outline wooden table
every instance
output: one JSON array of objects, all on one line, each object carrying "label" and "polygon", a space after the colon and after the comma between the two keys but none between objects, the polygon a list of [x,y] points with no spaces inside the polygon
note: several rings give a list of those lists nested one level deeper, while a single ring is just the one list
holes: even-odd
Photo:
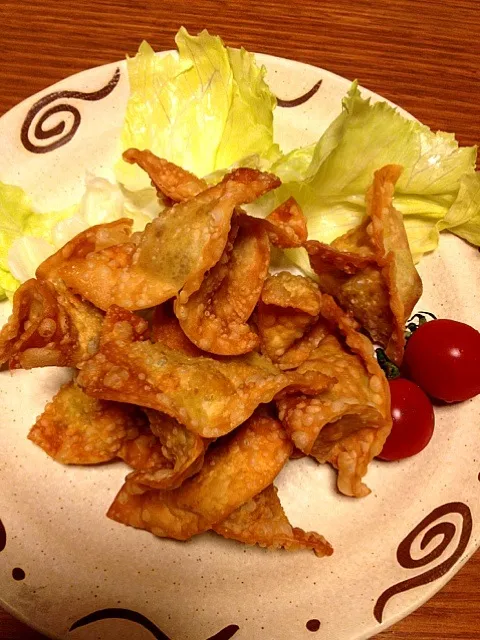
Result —
[{"label": "wooden table", "polygon": [[[350,79],[359,78],[362,84],[401,105],[432,128],[455,131],[461,144],[471,145],[480,142],[480,12],[479,0],[389,0],[385,2],[365,0],[197,0],[191,3],[178,0],[83,0],[2,0],[0,4],[0,48],[3,54],[0,69],[0,115],[28,96],[68,75],[93,66],[121,59],[126,52],[133,54],[144,37],[157,49],[172,48],[174,34],[182,24],[194,33],[207,26],[212,33],[221,35],[227,44],[280,56],[289,57],[326,68]],[[480,588],[477,581],[480,568],[480,557],[478,553],[441,592],[422,608],[378,637],[387,640],[471,640],[480,639]],[[0,638],[31,640],[43,637],[0,610]]]}]

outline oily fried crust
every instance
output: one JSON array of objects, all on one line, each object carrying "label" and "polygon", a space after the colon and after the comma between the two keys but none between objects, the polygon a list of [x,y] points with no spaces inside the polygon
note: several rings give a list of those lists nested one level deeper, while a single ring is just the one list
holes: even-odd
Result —
[{"label": "oily fried crust", "polygon": [[196,346],[184,333],[176,316],[175,316],[168,302],[156,307],[153,314],[152,323],[152,331],[151,335],[153,342],[158,342],[164,345],[170,349],[180,351],[186,355],[193,357],[198,357],[202,355],[208,355]]},{"label": "oily fried crust", "polygon": [[292,197],[280,205],[266,217],[263,221],[271,242],[275,246],[283,249],[303,246],[308,236],[306,219],[301,208],[294,198]]},{"label": "oily fried crust", "polygon": [[278,400],[279,416],[297,448],[321,462],[329,462],[338,469],[337,487],[343,494],[359,497],[367,494],[370,490],[361,482],[370,461],[379,454],[391,428],[389,384],[374,357],[371,342],[356,330],[357,323],[339,308],[330,296],[324,295],[321,316],[330,326],[330,333],[325,336],[303,364],[297,369],[297,373],[305,373],[308,369],[319,370],[326,375],[336,379],[336,383],[324,392],[309,398],[304,395],[288,396]]},{"label": "oily fried crust", "polygon": [[292,368],[302,363],[298,353],[296,357],[292,359],[286,354],[294,347],[316,322],[321,308],[321,295],[316,284],[305,277],[292,275],[288,272],[281,272],[266,279],[256,313],[256,322],[260,338],[262,352],[267,355],[282,368]]},{"label": "oily fried crust", "polygon": [[[216,438],[229,432],[247,419],[259,404],[270,402],[277,393],[292,383],[292,378],[284,374],[266,359],[256,353],[224,360],[188,356],[181,352],[173,350],[160,343],[153,344],[146,341],[133,341],[128,334],[128,312],[122,310],[124,315],[119,330],[115,325],[101,337],[101,345],[98,353],[84,364],[78,376],[78,383],[88,394],[98,398],[126,402],[155,409],[168,414],[202,437]],[[107,314],[106,326],[110,327],[109,314],[118,313],[113,306]],[[113,338],[119,331],[122,337],[119,341]],[[133,323],[136,315],[130,314]],[[298,375],[293,382],[298,383]]]},{"label": "oily fried crust", "polygon": [[284,549],[289,551],[304,550],[313,550],[318,557],[329,556],[333,554],[333,549],[323,536],[313,532],[306,532],[299,528],[292,528],[282,507],[275,487],[271,485],[236,509],[228,518],[212,526],[215,532],[226,538],[235,540],[246,544],[255,545],[273,550]]},{"label": "oily fried crust", "polygon": [[146,469],[168,463],[163,454],[161,444],[149,431],[147,421],[143,413],[134,406],[94,399],[86,395],[72,380],[71,381],[63,385],[31,429],[28,438],[40,447],[51,457],[64,464],[81,464],[86,465],[102,463],[121,457],[131,466],[138,469]]},{"label": "oily fried crust", "polygon": [[129,241],[132,231],[133,221],[125,218],[111,222],[90,227],[76,236],[64,245],[61,249],[51,256],[46,259],[36,270],[36,278],[43,280],[54,280],[58,278],[58,269],[64,265],[71,261],[85,258],[89,254],[116,245],[122,244]]},{"label": "oily fried crust", "polygon": [[312,316],[318,316],[322,303],[321,295],[317,285],[306,277],[294,275],[289,272],[284,271],[268,277],[265,281],[261,295],[262,302],[266,304],[278,306],[284,308],[291,308],[308,314]]},{"label": "oily fried crust", "polygon": [[216,523],[225,519],[236,509],[270,485],[283,467],[292,451],[292,446],[279,422],[271,417],[254,416],[229,437],[222,440],[206,454],[205,463],[199,473],[185,481],[182,486],[172,491],[153,490],[142,494],[131,493],[127,482],[118,494],[108,512],[108,517],[122,523],[147,530],[158,536],[184,540],[209,529]]},{"label": "oily fried crust", "polygon": [[397,165],[388,165],[375,173],[374,181],[366,196],[367,206],[372,222],[372,239],[377,248],[379,255],[385,256],[382,274],[388,288],[390,296],[389,302],[394,321],[394,328],[386,346],[386,352],[390,359],[398,364],[402,362],[405,343],[404,330],[405,323],[422,294],[423,288],[421,279],[414,265],[401,213],[394,208],[393,203],[394,187],[403,169]]},{"label": "oily fried crust", "polygon": [[157,157],[149,150],[141,150],[134,148],[130,148],[123,153],[123,159],[130,164],[136,164],[142,168],[150,177],[153,185],[162,196],[166,196],[174,202],[182,202],[196,196],[207,188],[206,182],[178,166],[162,158]]},{"label": "oily fried crust", "polygon": [[264,281],[267,275],[270,259],[270,247],[268,237],[260,221],[246,216],[241,216],[238,223],[233,224],[227,244],[221,259],[205,277],[199,290],[190,296],[185,304],[175,302],[175,311],[181,327],[190,340],[203,350],[219,355],[240,355],[251,351],[259,345],[259,339],[248,323],[260,295]]},{"label": "oily fried crust", "polygon": [[177,290],[169,282],[164,282],[154,273],[134,267],[135,258],[137,251],[137,245],[133,242],[126,243],[106,248],[90,254],[83,258],[70,260],[59,268],[59,274],[68,287],[105,311],[113,304],[119,305],[126,309],[138,310],[150,307],[175,295]]},{"label": "oily fried crust", "polygon": [[376,265],[376,260],[373,254],[365,255],[348,251],[340,251],[332,242],[332,245],[325,244],[315,240],[308,240],[304,245],[309,255],[310,263],[313,270],[318,274],[327,274],[338,270],[347,275],[352,275],[365,268],[372,265]]},{"label": "oily fried crust", "polygon": [[104,315],[88,303],[73,295],[58,281],[55,287],[51,282],[31,279],[21,285],[14,295],[12,314],[0,333],[0,364],[9,360],[10,369],[50,366],[75,366],[96,352]]},{"label": "oily fried crust", "polygon": [[404,346],[404,325],[422,291],[421,281],[414,266],[401,214],[392,205],[395,184],[402,170],[398,165],[387,165],[375,173],[373,184],[367,192],[367,217],[358,227],[338,238],[330,246],[310,240],[305,245],[312,267],[316,273],[321,290],[332,295],[344,309],[351,312],[368,332],[373,340],[386,347],[387,355],[398,364],[402,362]]},{"label": "oily fried crust", "polygon": [[142,470],[134,472],[128,476],[130,490],[141,493],[149,489],[174,489],[182,485],[186,479],[199,471],[203,465],[204,455],[208,442],[194,433],[189,431],[180,423],[167,415],[153,410],[145,409],[149,422],[151,431],[161,445],[163,455],[170,463],[170,467],[160,464],[157,468],[152,466],[147,470]]}]

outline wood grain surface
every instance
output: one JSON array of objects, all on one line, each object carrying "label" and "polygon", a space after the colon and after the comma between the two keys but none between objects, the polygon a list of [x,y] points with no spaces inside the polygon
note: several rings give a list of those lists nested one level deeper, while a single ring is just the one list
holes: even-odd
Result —
[{"label": "wood grain surface", "polygon": [[[478,144],[480,140],[480,4],[479,0],[305,0],[198,0],[80,0],[0,0],[0,115],[28,96],[75,72],[123,58],[125,53],[134,54],[141,39],[147,39],[157,50],[171,48],[176,31],[182,24],[194,33],[206,27],[223,38],[231,46],[244,46],[250,50],[291,58],[326,68],[350,79],[359,78],[362,84],[402,106],[432,128],[455,131],[461,144]],[[416,612],[377,637],[384,640],[480,640],[480,557],[478,553],[440,593]],[[37,640],[43,637],[0,610],[0,637],[8,639]]]}]

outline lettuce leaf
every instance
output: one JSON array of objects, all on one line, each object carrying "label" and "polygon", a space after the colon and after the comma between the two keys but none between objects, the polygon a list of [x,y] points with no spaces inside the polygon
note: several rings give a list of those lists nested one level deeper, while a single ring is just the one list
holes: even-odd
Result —
[{"label": "lettuce leaf", "polygon": [[480,247],[480,172],[472,175],[466,175],[462,177],[457,197],[444,218],[437,223],[438,232],[446,229],[475,245]]},{"label": "lettuce leaf", "polygon": [[33,210],[30,199],[21,187],[0,183],[0,269],[6,272],[10,271],[8,260],[9,251],[16,240],[26,236],[43,239],[50,243],[53,228],[58,222],[71,214],[71,209],[47,213],[38,213]]},{"label": "lettuce leaf", "polygon": [[[417,261],[427,252],[435,249],[438,243],[438,230],[449,229],[476,244],[480,244],[480,222],[478,186],[479,175],[475,173],[476,147],[459,147],[454,135],[441,132],[434,133],[427,126],[406,118],[385,102],[372,103],[362,97],[355,81],[343,102],[343,110],[318,141],[307,169],[303,166],[298,170],[296,164],[303,154],[298,150],[278,162],[289,179],[288,168],[291,161],[294,179],[286,182],[280,189],[264,198],[257,209],[266,213],[290,195],[296,196],[308,219],[309,237],[329,243],[359,223],[365,214],[365,193],[371,182],[375,170],[389,163],[402,164],[404,170],[397,184],[394,206],[403,213],[412,253]],[[293,251],[288,254],[298,264],[306,264],[301,251]],[[304,163],[312,148],[307,148],[303,155]]]},{"label": "lettuce leaf", "polygon": [[33,210],[29,197],[20,187],[0,183],[0,299],[11,295],[22,282],[34,276],[36,269],[41,262],[80,232],[93,225],[109,222],[126,216],[134,220],[133,231],[142,231],[148,222],[159,213],[161,208],[153,188],[149,188],[133,193],[102,178],[87,176],[85,192],[79,204],[60,211],[48,213],[38,213]]},{"label": "lettuce leaf", "polygon": [[[245,51],[226,48],[220,38],[203,31],[197,36],[191,36],[181,27],[175,39],[179,51],[162,57],[156,55],[148,43],[142,43],[136,56],[127,62],[130,84],[130,93],[121,140],[122,151],[131,146],[146,149],[177,164],[201,177],[232,165],[247,156],[258,154],[272,162],[280,156],[278,146],[273,144],[273,110],[277,102],[264,80],[265,69],[256,67],[253,55]],[[119,160],[116,166],[116,178],[132,191],[150,186],[148,176],[139,168]]]}]

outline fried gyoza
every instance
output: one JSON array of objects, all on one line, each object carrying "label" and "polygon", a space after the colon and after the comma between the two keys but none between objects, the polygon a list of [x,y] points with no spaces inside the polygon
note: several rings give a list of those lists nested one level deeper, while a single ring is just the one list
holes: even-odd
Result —
[{"label": "fried gyoza", "polygon": [[0,364],[8,361],[11,369],[22,368],[26,369],[47,366],[75,366],[96,352],[102,324],[103,315],[91,305],[70,293],[58,280],[55,285],[50,282],[31,279],[22,284],[14,294],[12,314],[0,333]]},{"label": "fried gyoza", "polygon": [[204,455],[208,442],[194,433],[189,431],[175,419],[156,411],[146,409],[145,412],[148,417],[151,431],[161,444],[163,454],[172,466],[168,468],[161,462],[157,469],[152,465],[146,470],[135,471],[128,478],[129,486],[131,491],[143,492],[149,489],[173,489],[179,487],[184,480],[200,470],[203,464]]},{"label": "fried gyoza", "polygon": [[180,203],[161,213],[135,240],[90,253],[80,258],[72,258],[58,269],[60,276],[70,288],[103,310],[114,304],[130,310],[136,310],[152,307],[178,295],[183,303],[200,287],[205,273],[218,262],[226,245],[232,215],[236,206],[253,200],[279,185],[279,181],[275,176],[250,169],[238,169],[225,177],[221,183],[204,191],[188,201]]},{"label": "fried gyoza", "polygon": [[163,455],[161,442],[149,431],[147,417],[138,409],[130,405],[94,399],[86,395],[72,380],[64,385],[47,406],[30,431],[28,438],[39,446],[51,457],[64,464],[96,464],[120,458],[136,469],[147,469],[170,465],[169,460]]},{"label": "fried gyoza", "polygon": [[181,327],[190,340],[203,350],[219,355],[238,355],[250,352],[259,345],[259,339],[248,323],[260,295],[264,281],[267,275],[270,259],[270,246],[268,236],[260,220],[240,215],[238,223],[233,222],[228,243],[221,259],[205,277],[199,290],[191,295],[186,303],[175,302],[175,311]]},{"label": "fried gyoza", "polygon": [[207,452],[204,465],[198,474],[185,481],[181,487],[172,491],[153,490],[140,494],[131,493],[127,482],[118,494],[108,512],[108,517],[128,525],[148,530],[158,536],[184,540],[209,529],[217,523],[225,519],[236,509],[269,486],[285,464],[292,450],[292,445],[278,420],[265,416],[254,416],[234,433],[220,441]]},{"label": "fried gyoza", "polygon": [[150,177],[153,185],[162,196],[166,196],[174,202],[182,202],[196,196],[207,188],[206,182],[178,166],[162,158],[158,157],[148,150],[141,151],[134,148],[130,148],[123,153],[123,159],[131,164],[136,164],[142,168]]},{"label": "fried gyoza", "polygon": [[295,342],[302,338],[309,328],[313,326],[320,312],[321,306],[321,295],[317,286],[313,281],[301,276],[295,276],[288,272],[281,272],[266,279],[256,314],[256,321],[261,341],[261,350],[282,368],[291,368],[297,366],[300,362],[291,362],[284,357]]},{"label": "fried gyoza", "polygon": [[[170,349],[161,343],[153,344],[147,341],[133,341],[131,327],[136,315],[114,307],[107,313],[105,324],[107,333],[102,334],[100,348],[97,354],[85,363],[78,377],[78,382],[88,394],[98,398],[126,402],[159,410],[175,418],[189,429],[203,437],[218,437],[227,433],[246,420],[259,404],[269,402],[280,391],[291,384],[300,384],[302,377],[285,375],[265,358],[255,353],[224,360],[188,356],[180,351]],[[113,313],[117,320],[112,327],[109,318]],[[307,375],[304,384],[310,384],[311,380]]]},{"label": "fried gyoza", "polygon": [[357,331],[355,321],[340,310],[331,297],[325,294],[322,298],[322,305],[320,322],[327,325],[329,331],[297,371],[303,373],[309,370],[320,371],[331,378],[336,379],[336,383],[315,397],[297,396],[288,396],[278,401],[280,418],[297,448],[321,462],[329,462],[338,469],[337,487],[344,494],[358,497],[368,494],[369,490],[361,481],[371,460],[380,453],[391,428],[390,401],[388,383],[374,356],[372,346],[368,339]]},{"label": "fried gyoza", "polygon": [[226,538],[235,540],[251,545],[255,544],[271,549],[285,549],[291,551],[306,549],[312,549],[318,557],[331,556],[334,550],[324,537],[314,532],[306,532],[299,528],[292,528],[278,498],[277,489],[271,485],[238,508],[226,519],[212,526],[212,530]]},{"label": "fried gyoza", "polygon": [[310,263],[317,275],[321,290],[332,295],[345,310],[350,311],[369,333],[373,341],[379,343],[386,348],[387,355],[399,365],[402,361],[404,345],[404,325],[422,292],[422,284],[414,266],[401,214],[392,205],[394,186],[402,170],[398,165],[388,165],[375,173],[373,184],[367,192],[367,217],[358,227],[338,238],[330,246],[314,241],[308,241],[305,245],[310,257]]}]

